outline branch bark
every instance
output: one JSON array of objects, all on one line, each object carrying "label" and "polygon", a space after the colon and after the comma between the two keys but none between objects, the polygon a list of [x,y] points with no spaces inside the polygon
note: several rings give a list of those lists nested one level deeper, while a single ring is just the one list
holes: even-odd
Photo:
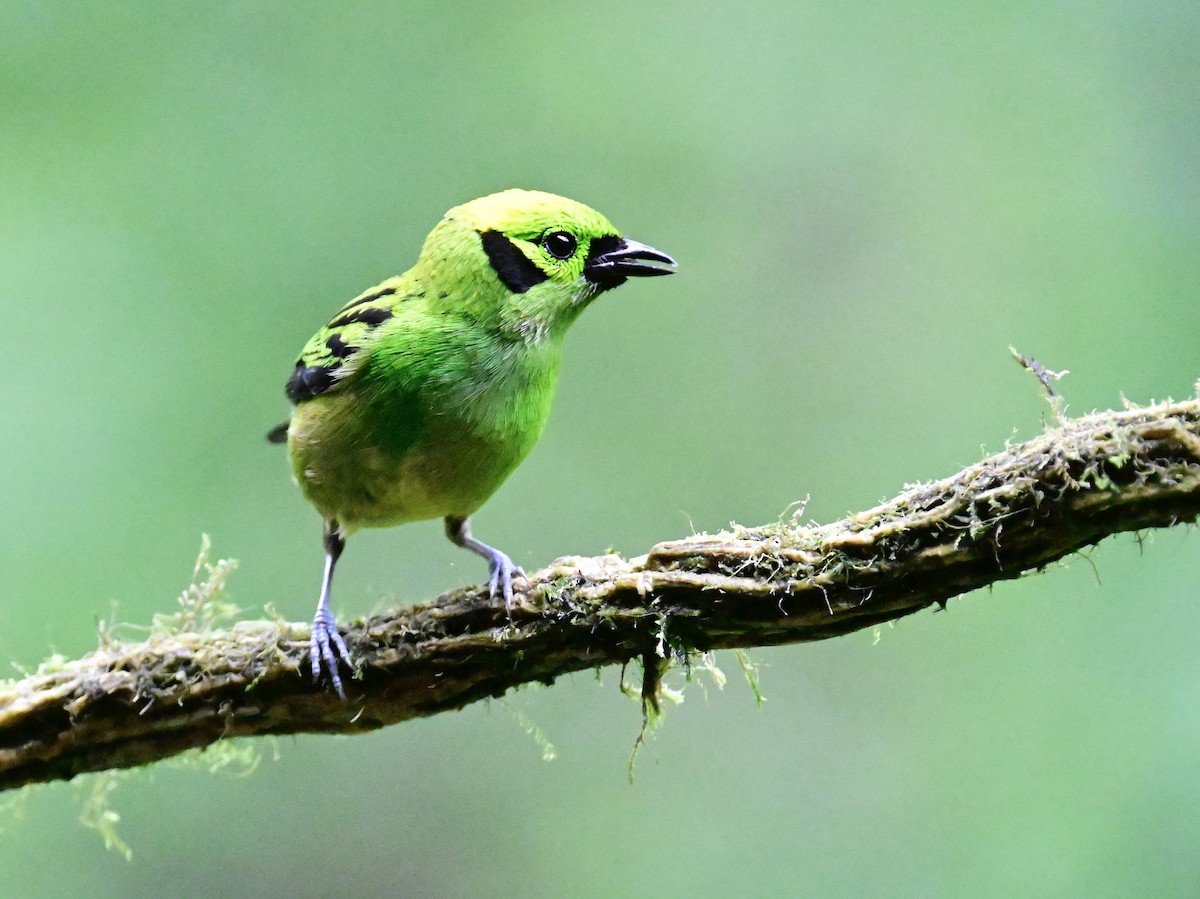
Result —
[{"label": "branch bark", "polygon": [[[980,587],[1035,570],[1113,534],[1192,522],[1200,515],[1200,401],[1192,400],[1062,420],[1039,436],[935,483],[913,486],[882,505],[831,524],[812,526],[782,523],[660,543],[641,557],[564,558],[527,578],[511,618],[479,588],[461,588],[430,604],[357,621],[344,631],[359,668],[345,702],[307,676],[307,625],[242,621],[227,631],[158,635],[138,643],[107,642],[94,652],[0,689],[0,790],[110,768],[140,765],[229,737],[306,732],[354,733],[458,708],[528,682],[550,683],[565,673],[636,660],[658,673],[662,658],[721,648],[752,647],[826,639],[898,618]],[[656,674],[645,679],[644,699],[654,701]]]}]

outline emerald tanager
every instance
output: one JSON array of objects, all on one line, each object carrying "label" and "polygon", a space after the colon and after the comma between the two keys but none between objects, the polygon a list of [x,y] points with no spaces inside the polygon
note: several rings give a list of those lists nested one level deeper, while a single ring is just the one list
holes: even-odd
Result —
[{"label": "emerald tanager", "polygon": [[631,278],[672,274],[675,260],[654,248],[622,236],[603,215],[580,203],[548,193],[511,188],[450,209],[427,238],[415,266],[352,299],[303,347],[285,390],[293,406],[290,420],[267,435],[272,442],[286,442],[295,479],[324,520],[325,571],[311,634],[311,670],[317,680],[324,666],[337,693],[344,695],[337,662],[352,663],[329,606],[333,571],[348,537],[360,527],[383,527],[441,517],[450,541],[487,559],[490,595],[501,595],[511,611],[514,577],[524,573],[507,555],[473,537],[468,518],[492,495],[537,442],[547,420],[561,362],[564,333],[593,299]]}]

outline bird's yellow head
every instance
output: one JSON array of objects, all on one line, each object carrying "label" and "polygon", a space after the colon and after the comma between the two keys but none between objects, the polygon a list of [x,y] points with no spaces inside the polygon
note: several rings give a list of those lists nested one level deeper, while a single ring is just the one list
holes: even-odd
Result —
[{"label": "bird's yellow head", "polygon": [[622,236],[605,216],[581,203],[549,193],[511,188],[450,209],[426,240],[418,265],[423,280],[442,282],[439,288],[456,296],[458,305],[481,317],[498,318],[500,326],[522,333],[561,333],[596,295],[633,277],[667,275],[674,271],[675,260],[658,250]]}]

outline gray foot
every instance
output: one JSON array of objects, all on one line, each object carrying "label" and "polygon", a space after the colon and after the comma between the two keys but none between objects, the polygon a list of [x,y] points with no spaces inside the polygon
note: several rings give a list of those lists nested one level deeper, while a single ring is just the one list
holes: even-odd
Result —
[{"label": "gray foot", "polygon": [[525,577],[525,571],[519,566],[514,564],[507,554],[488,546],[489,551],[486,555],[489,567],[489,594],[493,599],[499,594],[503,595],[507,612],[511,613],[513,598],[513,586],[512,582],[514,576]]},{"label": "gray foot", "polygon": [[320,681],[323,666],[328,672],[333,686],[342,700],[346,699],[338,669],[340,660],[353,671],[353,664],[346,644],[339,632],[333,615],[326,608],[320,608],[314,617],[310,645],[311,670],[314,680]]}]

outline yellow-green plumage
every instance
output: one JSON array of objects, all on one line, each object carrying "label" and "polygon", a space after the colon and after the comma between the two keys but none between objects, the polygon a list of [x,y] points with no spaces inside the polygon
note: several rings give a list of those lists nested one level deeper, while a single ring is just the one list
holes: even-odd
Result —
[{"label": "yellow-green plumage", "polygon": [[295,407],[285,433],[295,478],[326,522],[326,574],[313,631],[312,666],[316,677],[323,661],[338,692],[342,692],[335,653],[350,661],[327,605],[333,569],[346,538],[359,527],[388,526],[421,519],[444,517],[449,538],[489,560],[491,592],[511,601],[513,575],[521,572],[504,554],[472,538],[467,520],[525,457],[542,433],[556,386],[564,332],[593,298],[631,276],[670,274],[673,259],[653,249],[622,237],[605,217],[580,203],[540,191],[508,190],[451,209],[428,237],[415,267],[356,297],[307,343],[286,390]]},{"label": "yellow-green plumage", "polygon": [[550,406],[561,356],[559,340],[547,339],[533,345],[515,344],[449,310],[439,310],[422,297],[413,297],[398,305],[394,317],[378,329],[382,332],[341,385],[296,407],[287,438],[294,472],[305,493],[325,518],[337,521],[344,537],[360,526],[384,526],[449,515],[468,516],[478,508],[528,452],[541,434]]}]

